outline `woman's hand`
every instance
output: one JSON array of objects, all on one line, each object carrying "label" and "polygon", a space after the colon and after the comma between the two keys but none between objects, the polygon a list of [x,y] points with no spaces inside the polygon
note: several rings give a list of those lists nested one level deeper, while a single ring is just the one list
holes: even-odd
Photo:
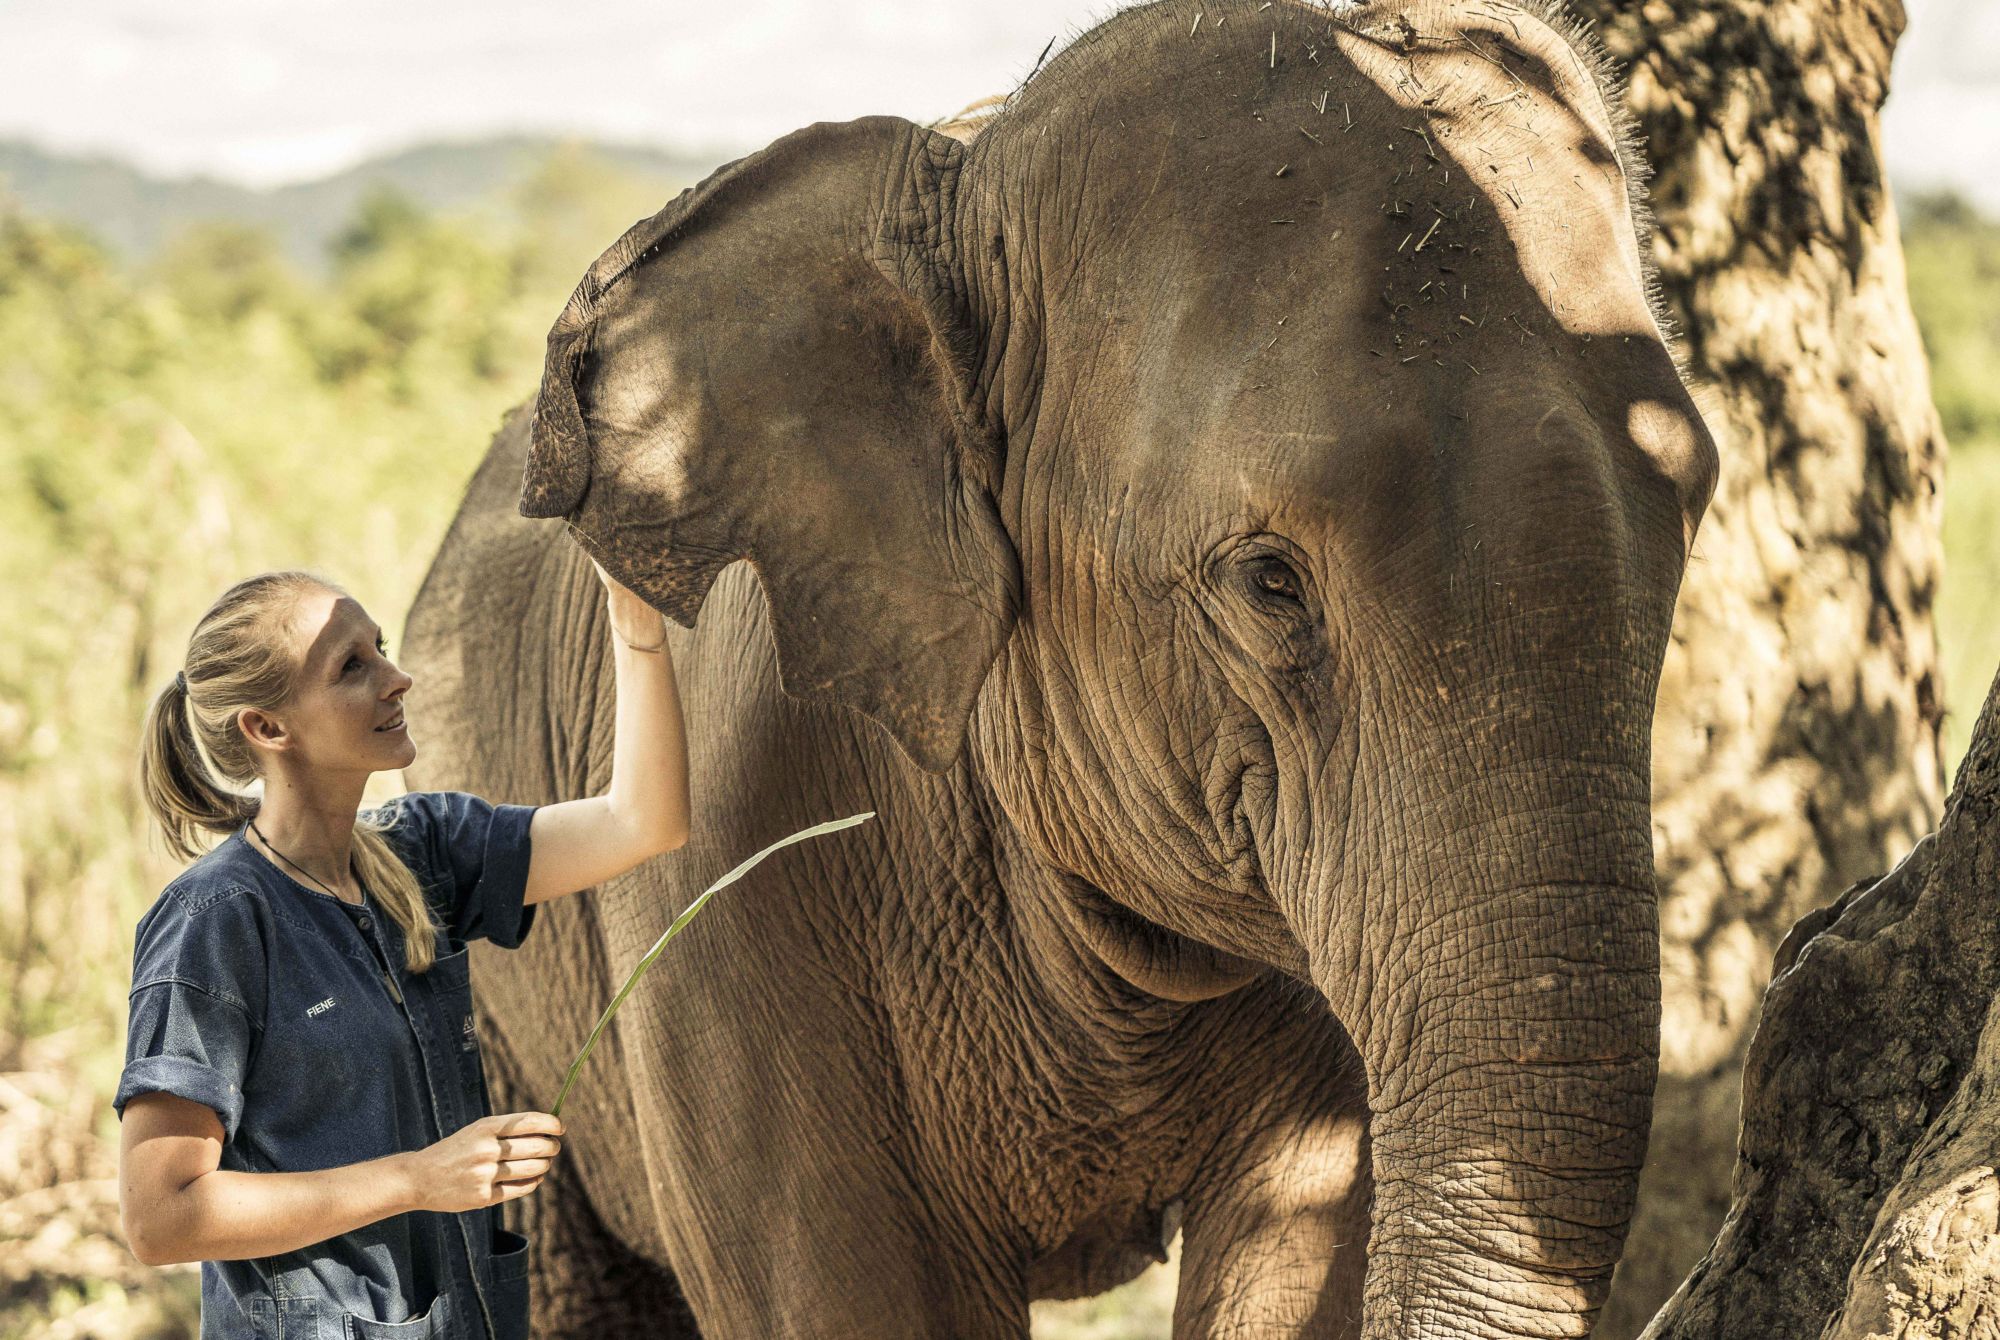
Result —
[{"label": "woman's hand", "polygon": [[638,649],[657,649],[663,645],[666,634],[664,617],[640,597],[608,574],[602,565],[591,559],[597,576],[606,589],[607,609],[615,635]]},{"label": "woman's hand", "polygon": [[527,1195],[537,1188],[560,1150],[561,1119],[546,1113],[531,1111],[483,1117],[424,1149],[408,1154],[420,1208],[438,1212],[460,1212],[484,1207]]},{"label": "woman's hand", "polygon": [[603,794],[537,806],[531,827],[532,850],[523,902],[525,907],[600,885],[653,856],[675,850],[687,841],[690,824],[689,767],[685,729],[665,618],[591,560],[604,589],[614,644],[608,657],[616,703],[609,789]]}]

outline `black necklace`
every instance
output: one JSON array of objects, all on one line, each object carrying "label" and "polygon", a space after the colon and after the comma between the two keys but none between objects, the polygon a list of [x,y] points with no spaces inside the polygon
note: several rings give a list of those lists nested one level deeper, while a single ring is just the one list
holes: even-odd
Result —
[{"label": "black necklace", "polygon": [[[304,874],[323,890],[343,903],[347,901],[338,894],[331,890],[315,877],[287,857],[275,848],[256,826],[254,820],[248,820],[251,829],[270,851]],[[350,858],[350,873],[352,873],[352,859]]]}]

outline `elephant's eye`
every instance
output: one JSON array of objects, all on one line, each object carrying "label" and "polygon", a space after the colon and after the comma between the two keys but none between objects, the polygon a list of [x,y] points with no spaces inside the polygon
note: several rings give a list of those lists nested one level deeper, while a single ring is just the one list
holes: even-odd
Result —
[{"label": "elephant's eye", "polygon": [[1274,556],[1262,556],[1251,565],[1251,579],[1259,594],[1272,600],[1294,606],[1303,606],[1304,599],[1301,581],[1287,562]]},{"label": "elephant's eye", "polygon": [[1281,534],[1228,535],[1217,542],[1209,558],[1204,587],[1218,598],[1210,610],[1212,622],[1251,659],[1274,670],[1307,672],[1328,656],[1328,638],[1312,568],[1302,547]]}]

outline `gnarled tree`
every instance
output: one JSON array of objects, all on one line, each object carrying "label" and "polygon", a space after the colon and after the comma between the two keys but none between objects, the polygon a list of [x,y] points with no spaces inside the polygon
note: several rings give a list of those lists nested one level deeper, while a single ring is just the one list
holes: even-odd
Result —
[{"label": "gnarled tree", "polygon": [[2000,1088],[2000,929],[1992,895],[2000,883],[2000,680],[1995,681],[1939,831],[1919,842],[1895,869],[1806,917],[1783,943],[1744,1073],[1743,1125],[1732,1207],[1714,1247],[1647,1331],[1647,1340],[1718,1340],[1722,1337],[1930,1340],[2000,1335],[2000,1111],[1993,1101]]},{"label": "gnarled tree", "polygon": [[1624,1265],[1599,1333],[1633,1335],[1708,1245],[1727,1206],[1739,1078],[1774,948],[1795,921],[1858,879],[1881,872],[1937,821],[1943,788],[1932,606],[1940,571],[1939,484],[1943,453],[1880,152],[1877,120],[1904,17],[1898,1],[1572,0],[1630,72],[1627,100],[1649,141],[1661,282],[1722,452],[1722,477],[1685,580],[1654,733],[1656,843],[1661,874],[1664,987],[1663,1060],[1648,1167]]}]

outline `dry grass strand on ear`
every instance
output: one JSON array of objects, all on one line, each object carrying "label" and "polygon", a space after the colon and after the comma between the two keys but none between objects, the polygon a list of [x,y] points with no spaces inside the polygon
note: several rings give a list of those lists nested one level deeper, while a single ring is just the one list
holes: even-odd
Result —
[{"label": "dry grass strand on ear", "polygon": [[551,1115],[559,1116],[562,1104],[581,1069],[610,1020],[668,942],[681,932],[716,892],[739,879],[767,856],[781,847],[812,837],[855,826],[874,817],[876,812],[870,811],[846,818],[824,822],[780,839],[741,863],[707,889],[676,917],[628,976],[622,987],[600,1017],[568,1071],[554,1103],[549,1110]]}]

